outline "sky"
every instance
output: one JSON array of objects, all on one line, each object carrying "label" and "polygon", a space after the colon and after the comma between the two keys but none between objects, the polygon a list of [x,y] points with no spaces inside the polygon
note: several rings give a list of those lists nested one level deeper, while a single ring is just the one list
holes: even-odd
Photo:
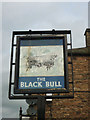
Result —
[{"label": "sky", "polygon": [[[13,117],[18,117],[19,111],[19,107],[22,106],[24,110],[24,112],[27,107],[27,103],[26,105],[25,100],[9,100],[8,97],[8,92],[9,78],[10,62],[11,42],[12,35],[12,31],[19,30],[43,30],[50,30],[54,29],[59,30],[69,30],[69,28],[72,32],[73,44],[73,48],[80,48],[85,47],[85,40],[84,35],[85,31],[88,26],[88,2],[53,2],[55,3],[51,2],[44,3],[38,2],[31,3],[23,2],[19,3],[15,2],[16,3],[10,2],[3,2],[2,5],[2,23],[0,22],[2,26],[2,50],[0,50],[0,57],[2,53],[2,57],[2,101],[2,117],[6,118]],[[0,110],[1,112],[1,108],[0,106]],[[0,33],[1,35],[1,31]],[[0,86],[1,88],[1,84]]]}]

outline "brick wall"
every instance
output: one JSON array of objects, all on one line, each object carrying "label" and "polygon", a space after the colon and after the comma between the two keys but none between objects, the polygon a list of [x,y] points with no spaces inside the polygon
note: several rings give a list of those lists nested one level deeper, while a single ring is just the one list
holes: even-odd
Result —
[{"label": "brick wall", "polygon": [[[46,106],[46,118],[50,119],[59,120],[90,120],[90,29],[86,29],[85,33],[86,39],[86,48],[77,49],[73,49],[73,62],[74,84],[74,98],[72,99],[53,99],[52,103],[47,103]],[[68,66],[69,72],[69,82],[71,79],[71,68],[72,67]],[[70,58],[70,56],[68,56],[68,61]]]},{"label": "brick wall", "polygon": [[[74,94],[74,98],[72,99],[53,99],[51,103],[47,103],[46,106],[46,118],[51,119],[51,118],[57,120],[71,120],[69,119],[74,120],[90,120],[88,113],[89,114],[89,85],[90,78],[89,75],[90,63],[89,65],[90,57],[89,55],[77,56],[79,55],[74,55],[73,58],[73,64],[74,80],[74,89],[75,93]],[[70,71],[70,66],[69,68],[69,74],[70,74],[71,70]],[[69,75],[69,81],[71,77],[70,75]]]}]

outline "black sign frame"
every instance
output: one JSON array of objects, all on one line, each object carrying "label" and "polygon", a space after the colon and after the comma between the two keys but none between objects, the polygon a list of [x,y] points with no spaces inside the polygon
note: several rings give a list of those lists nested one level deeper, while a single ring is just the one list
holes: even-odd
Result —
[{"label": "black sign frame", "polygon": [[[14,87],[14,93],[17,94],[38,94],[53,93],[63,93],[68,92],[69,87],[68,82],[68,71],[67,64],[68,66],[67,59],[67,41],[65,37],[66,36],[58,36],[60,37],[56,36],[52,37],[54,36],[38,36],[40,37],[36,36],[31,37],[29,36],[21,36],[23,37],[18,36],[17,39],[17,44],[16,59],[15,74],[15,79],[14,84],[15,82]],[[64,59],[64,77],[65,89],[61,89],[63,88],[59,89],[52,90],[50,89],[51,90],[47,89],[27,89],[29,90],[25,89],[19,89],[18,86],[19,70],[19,66],[18,68],[19,64],[19,60],[20,52],[20,40],[44,40],[44,39],[48,40],[49,39],[63,39],[63,45]]]},{"label": "black sign frame", "polygon": [[13,61],[14,55],[14,48],[18,49],[17,48],[16,37],[19,36],[37,36],[35,35],[41,36],[45,35],[45,36],[49,35],[54,36],[68,36],[66,35],[70,36],[69,41],[70,39],[70,43],[68,40],[67,47],[69,46],[70,48],[69,54],[68,54],[70,58],[69,62],[68,60],[68,65],[70,64],[72,72],[71,70],[71,78],[69,84],[73,85],[72,86],[72,89],[70,90],[65,94],[59,94],[62,92],[58,92],[58,94],[52,94],[52,96],[46,96],[46,94],[42,94],[42,95],[46,98],[44,99],[61,99],[74,98],[74,87],[73,72],[73,64],[72,59],[73,61],[72,46],[72,37],[71,30],[56,30],[52,29],[54,30],[42,31],[31,31],[33,30],[25,31],[13,31],[12,34],[12,39],[11,54],[10,67],[10,71],[9,84],[9,88],[8,95],[9,99],[38,99],[38,98],[41,94],[35,94],[36,95],[32,94],[14,94],[14,89],[13,89],[15,84],[12,77],[13,77],[13,72],[14,74],[13,67],[15,67],[16,64],[14,60]]}]

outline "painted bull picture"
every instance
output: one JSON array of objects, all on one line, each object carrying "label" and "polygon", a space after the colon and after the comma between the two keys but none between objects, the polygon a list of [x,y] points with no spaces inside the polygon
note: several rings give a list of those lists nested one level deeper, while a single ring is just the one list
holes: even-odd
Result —
[{"label": "painted bull picture", "polygon": [[34,57],[31,56],[27,57],[26,60],[26,71],[29,71],[27,70],[32,69],[33,66],[40,67],[45,66],[47,70],[47,71],[52,67],[54,66],[54,62],[57,57],[57,55],[44,55],[40,56],[32,56]]}]

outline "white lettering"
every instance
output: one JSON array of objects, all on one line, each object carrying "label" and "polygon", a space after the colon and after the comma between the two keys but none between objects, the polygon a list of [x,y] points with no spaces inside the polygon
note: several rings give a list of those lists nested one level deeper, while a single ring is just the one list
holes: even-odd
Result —
[{"label": "white lettering", "polygon": [[32,82],[29,82],[28,88],[29,87],[33,87]]},{"label": "white lettering", "polygon": [[28,87],[26,81],[25,83],[25,87]]},{"label": "white lettering", "polygon": [[54,87],[54,82],[50,82],[50,87]]},{"label": "white lettering", "polygon": [[58,84],[61,88],[62,86],[59,81]]},{"label": "white lettering", "polygon": [[38,82],[38,87],[42,87],[41,83],[43,82]]},{"label": "white lettering", "polygon": [[60,80],[59,82],[55,81],[56,82],[52,81],[54,82],[46,82],[46,87],[62,87],[61,83],[60,85]]},{"label": "white lettering", "polygon": [[21,87],[24,87],[24,82],[21,82]]},{"label": "white lettering", "polygon": [[39,81],[39,78],[37,78],[37,81]]},{"label": "white lettering", "polygon": [[39,81],[45,81],[45,77],[41,78],[37,78],[37,81],[41,80]]},{"label": "white lettering", "polygon": [[[30,83],[25,82],[21,82],[20,85],[22,87],[27,87],[25,88],[29,87],[27,88],[32,87],[30,88],[35,87],[39,87],[37,88],[43,87],[42,84],[42,82],[28,82]],[[51,82],[46,81],[45,84],[46,82],[46,87],[53,87],[51,88],[56,87],[62,87],[61,83],[59,82],[61,81],[49,81]]]},{"label": "white lettering", "polygon": [[46,82],[46,87],[49,87],[49,82]]},{"label": "white lettering", "polygon": [[33,85],[33,87],[37,87],[37,82],[34,82]]},{"label": "white lettering", "polygon": [[62,85],[61,86],[60,81],[58,82],[55,81],[55,87],[61,87]]}]

